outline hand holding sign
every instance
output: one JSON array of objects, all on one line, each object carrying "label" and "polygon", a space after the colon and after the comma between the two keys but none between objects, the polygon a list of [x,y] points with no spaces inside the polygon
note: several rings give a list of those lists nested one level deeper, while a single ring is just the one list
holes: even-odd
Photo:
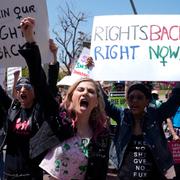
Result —
[{"label": "hand holding sign", "polygon": [[93,67],[94,65],[93,58],[92,57],[88,57],[86,62],[86,66],[89,68]]}]

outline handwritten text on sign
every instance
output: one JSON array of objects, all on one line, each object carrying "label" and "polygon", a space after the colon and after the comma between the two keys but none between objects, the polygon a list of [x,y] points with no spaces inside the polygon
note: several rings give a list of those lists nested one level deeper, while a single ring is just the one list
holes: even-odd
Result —
[{"label": "handwritten text on sign", "polygon": [[95,61],[95,65],[92,74],[97,80],[170,80],[179,80],[180,50],[180,16],[176,15],[123,15],[119,16],[98,16],[94,18],[91,46],[91,55]]},{"label": "handwritten text on sign", "polygon": [[35,18],[36,20],[36,24],[35,35],[39,45],[42,53],[43,59],[48,59],[46,55],[47,55],[48,49],[48,18],[47,14],[46,1],[44,0],[12,0],[1,0],[0,15],[0,62],[1,66],[5,67],[16,66],[21,66],[25,64],[25,62],[21,56],[19,55],[18,50],[25,43],[24,38],[19,25],[22,18],[30,16]]},{"label": "handwritten text on sign", "polygon": [[74,69],[72,70],[72,74],[70,74],[74,76],[85,77],[89,77],[90,71],[91,70],[87,67],[86,63],[87,65],[87,58],[88,58],[90,53],[88,48],[86,48],[84,47],[80,56],[76,64],[75,65]]}]

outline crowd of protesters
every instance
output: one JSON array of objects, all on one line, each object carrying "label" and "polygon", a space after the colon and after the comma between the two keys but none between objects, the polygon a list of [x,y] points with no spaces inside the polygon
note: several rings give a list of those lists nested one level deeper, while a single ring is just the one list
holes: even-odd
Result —
[{"label": "crowd of protesters", "polygon": [[[57,61],[57,47],[51,39],[49,42],[49,48],[53,54],[53,58],[49,65],[48,80],[41,65],[41,56],[39,48],[34,35],[35,19],[30,17],[26,17],[19,23],[25,39],[27,43],[18,51],[24,58],[27,64],[29,73],[29,77],[16,78],[20,75],[16,74],[13,91],[12,98],[8,95],[4,89],[0,85],[0,129],[1,127],[0,146],[1,150],[6,146],[5,160],[3,170],[3,180],[50,180],[54,179],[65,180],[75,179],[82,180],[106,180],[107,176],[109,161],[111,161],[116,169],[119,180],[149,180],[156,179],[160,180],[171,179],[176,179],[176,174],[180,174],[176,169],[172,154],[168,146],[168,142],[163,131],[163,122],[175,116],[176,112],[180,105],[180,84],[176,83],[171,95],[166,101],[154,107],[150,106],[152,102],[152,96],[150,88],[144,83],[136,83],[129,86],[126,94],[127,108],[117,107],[109,101],[107,93],[100,83],[88,78],[81,78],[74,83],[68,90],[63,100],[59,97],[58,89],[56,85],[58,76],[59,64]],[[115,134],[112,140],[109,125],[109,117],[114,119],[117,124]]]}]

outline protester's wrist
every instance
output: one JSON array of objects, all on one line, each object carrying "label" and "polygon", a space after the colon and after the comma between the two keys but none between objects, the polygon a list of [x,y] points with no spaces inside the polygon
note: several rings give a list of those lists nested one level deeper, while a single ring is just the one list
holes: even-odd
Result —
[{"label": "protester's wrist", "polygon": [[31,43],[35,42],[34,35],[30,33],[30,34],[25,35],[25,38],[26,42]]},{"label": "protester's wrist", "polygon": [[32,42],[26,42],[25,44],[26,48],[28,48],[37,44],[36,43],[35,41]]},{"label": "protester's wrist", "polygon": [[30,38],[32,39],[26,39],[26,42],[29,43],[30,43],[30,44],[35,42],[34,38]]}]

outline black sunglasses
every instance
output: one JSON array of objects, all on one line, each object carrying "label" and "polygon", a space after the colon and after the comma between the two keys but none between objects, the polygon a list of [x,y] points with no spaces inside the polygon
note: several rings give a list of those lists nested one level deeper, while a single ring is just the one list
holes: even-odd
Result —
[{"label": "black sunglasses", "polygon": [[16,85],[15,89],[18,91],[20,91],[22,87],[23,87],[28,90],[32,90],[32,88],[33,88],[31,84],[18,84],[20,85]]}]

